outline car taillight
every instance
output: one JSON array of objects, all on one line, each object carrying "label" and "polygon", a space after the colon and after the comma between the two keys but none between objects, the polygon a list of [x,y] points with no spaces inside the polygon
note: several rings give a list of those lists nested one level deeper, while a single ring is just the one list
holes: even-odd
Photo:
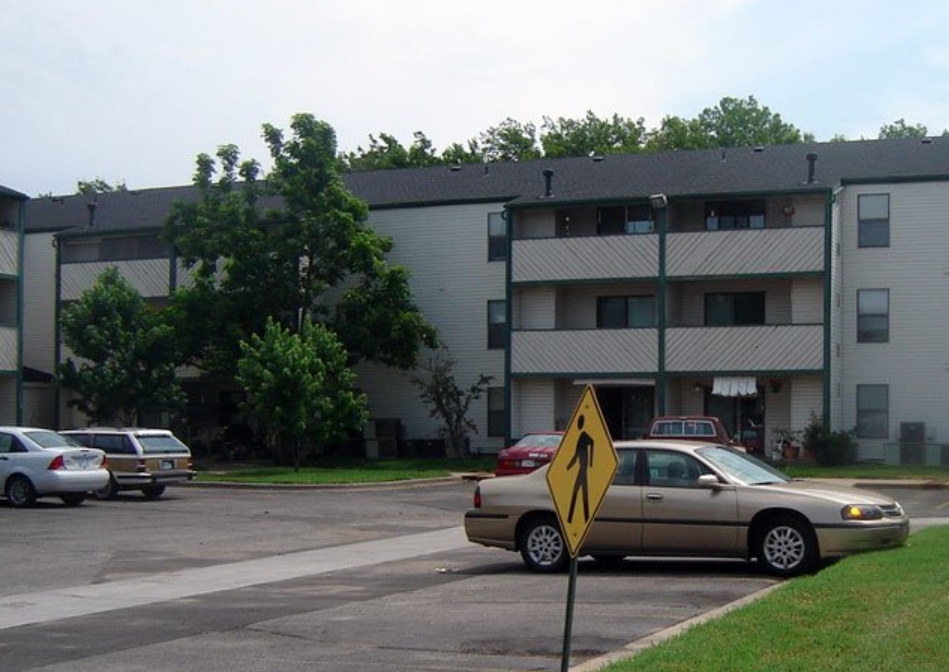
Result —
[{"label": "car taillight", "polygon": [[103,455],[101,465],[100,463],[100,468],[104,469],[108,467],[108,459],[106,455]]},{"label": "car taillight", "polygon": [[482,504],[480,486],[477,486],[474,492],[473,500],[474,508],[479,509],[481,508],[481,502]]},{"label": "car taillight", "polygon": [[137,461],[136,470],[137,472],[142,473],[147,471],[147,467],[145,459],[140,459]]},{"label": "car taillight", "polygon": [[57,470],[65,468],[64,459],[62,455],[57,455],[50,463],[47,468],[49,470]]},{"label": "car taillight", "polygon": [[515,468],[520,465],[518,460],[508,459],[499,459],[497,465],[497,469],[510,469]]}]

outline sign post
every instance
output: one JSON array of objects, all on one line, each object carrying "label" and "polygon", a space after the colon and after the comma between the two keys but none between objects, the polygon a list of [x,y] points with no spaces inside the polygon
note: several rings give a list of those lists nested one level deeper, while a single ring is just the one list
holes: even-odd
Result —
[{"label": "sign post", "polygon": [[570,565],[561,672],[568,671],[577,571],[577,557],[587,534],[617,469],[618,458],[592,386],[588,385],[582,394],[568,428],[548,469],[546,479],[565,543],[570,554]]}]

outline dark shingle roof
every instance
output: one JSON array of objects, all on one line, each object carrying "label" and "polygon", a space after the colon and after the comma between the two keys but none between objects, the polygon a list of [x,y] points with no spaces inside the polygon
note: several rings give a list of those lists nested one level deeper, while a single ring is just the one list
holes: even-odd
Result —
[{"label": "dark shingle roof", "polygon": [[[345,174],[344,180],[351,191],[375,209],[470,202],[506,202],[512,207],[548,206],[645,198],[659,192],[671,197],[825,190],[849,182],[949,179],[949,138],[799,144],[758,148],[742,148],[554,159],[411,169],[399,169]],[[96,228],[101,231],[160,227],[175,200],[194,200],[198,192],[192,186],[99,194],[95,212]],[[90,196],[77,195],[60,198],[34,198],[27,204],[26,231],[56,231],[88,224]],[[815,182],[808,183],[808,155],[815,154]],[[545,170],[551,170],[552,195],[546,196]]]}]

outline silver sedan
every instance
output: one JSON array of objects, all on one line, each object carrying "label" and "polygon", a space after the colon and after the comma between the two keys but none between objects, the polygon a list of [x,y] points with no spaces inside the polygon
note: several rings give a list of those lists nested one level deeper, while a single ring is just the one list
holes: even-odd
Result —
[{"label": "silver sedan", "polygon": [[86,448],[51,430],[22,427],[0,427],[0,489],[9,505],[18,508],[32,506],[38,497],[51,496],[59,497],[67,506],[75,506],[84,501],[88,492],[105,487],[109,481],[105,454],[102,450]]}]

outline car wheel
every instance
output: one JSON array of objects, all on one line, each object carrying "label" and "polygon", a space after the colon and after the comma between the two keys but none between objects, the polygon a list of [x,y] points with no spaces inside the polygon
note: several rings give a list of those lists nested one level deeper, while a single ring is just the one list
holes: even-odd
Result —
[{"label": "car wheel", "polygon": [[167,486],[161,485],[155,485],[153,486],[147,486],[142,488],[142,491],[146,499],[158,499],[164,492]]},{"label": "car wheel", "polygon": [[37,496],[36,491],[31,481],[27,477],[18,474],[11,477],[8,481],[6,487],[6,497],[10,505],[16,508],[20,508],[29,507],[35,504]]},{"label": "car wheel", "polygon": [[806,521],[792,517],[779,517],[766,522],[757,536],[756,555],[760,564],[765,571],[778,576],[789,577],[809,572],[816,566],[819,556],[816,537],[811,527]]},{"label": "car wheel", "polygon": [[92,492],[93,496],[97,499],[102,500],[109,500],[114,498],[118,491],[117,483],[112,475],[110,475],[108,483],[103,487]]},{"label": "car wheel", "polygon": [[71,507],[80,505],[86,498],[86,493],[66,493],[59,496],[66,506]]},{"label": "car wheel", "polygon": [[569,560],[567,548],[557,520],[552,517],[546,516],[531,520],[526,525],[521,536],[519,546],[522,557],[526,565],[532,570],[538,572],[558,572],[566,568]]}]

